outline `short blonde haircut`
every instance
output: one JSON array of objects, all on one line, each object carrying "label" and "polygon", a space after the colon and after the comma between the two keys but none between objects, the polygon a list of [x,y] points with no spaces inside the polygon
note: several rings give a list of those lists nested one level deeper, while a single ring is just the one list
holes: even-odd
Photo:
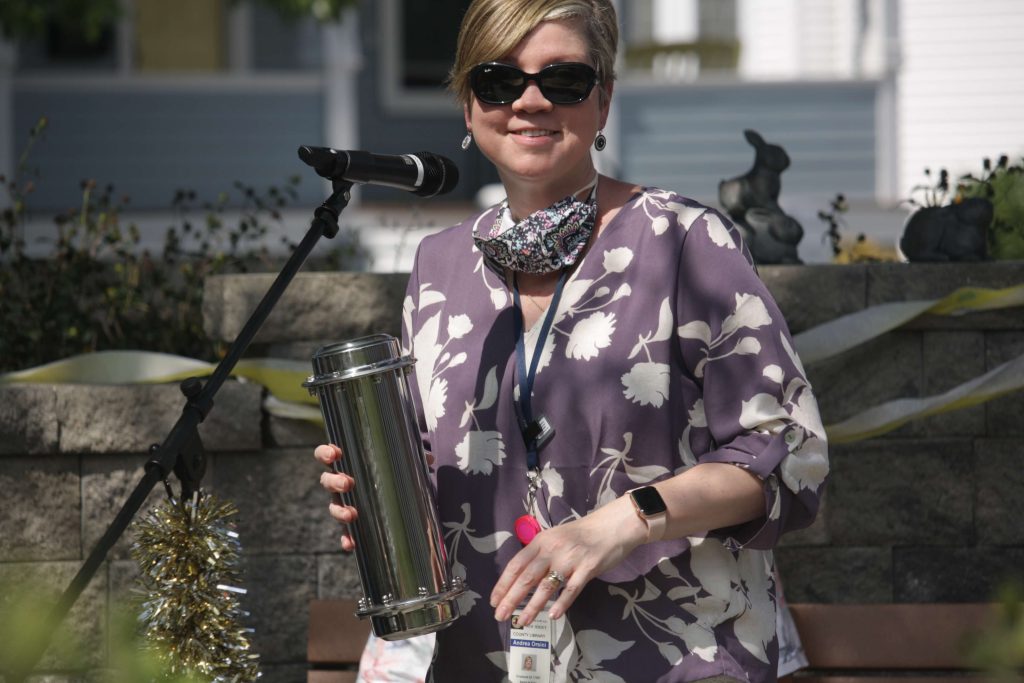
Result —
[{"label": "short blonde haircut", "polygon": [[618,42],[618,27],[616,14],[611,0],[473,0],[463,19],[458,39],[455,62],[448,78],[449,88],[460,104],[468,105],[473,97],[468,75],[476,64],[498,60],[512,51],[541,22],[549,20],[574,20],[580,22],[600,83],[607,83],[615,80],[614,67]]}]

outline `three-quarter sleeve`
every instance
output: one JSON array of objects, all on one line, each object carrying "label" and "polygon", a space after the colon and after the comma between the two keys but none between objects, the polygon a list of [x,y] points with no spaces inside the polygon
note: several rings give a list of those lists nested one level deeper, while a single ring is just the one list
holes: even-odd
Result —
[{"label": "three-quarter sleeve", "polygon": [[[422,247],[422,243],[417,249],[402,305],[401,346],[403,354],[410,355],[415,359],[416,351],[414,344],[414,340],[417,327],[416,314],[420,290],[419,264]],[[415,371],[408,375],[411,394],[416,408],[417,423],[420,431],[421,439],[425,451],[431,452],[431,440],[425,418],[421,389],[420,366],[414,365]]]},{"label": "three-quarter sleeve", "polygon": [[677,336],[687,373],[702,389],[700,402],[690,410],[691,438],[708,446],[694,455],[697,462],[731,463],[752,472],[764,482],[765,512],[763,518],[730,528],[714,530],[711,534],[745,547],[770,549],[783,532],[804,527],[813,522],[828,469],[826,439],[815,399],[802,366],[794,350],[788,328],[774,300],[749,261],[736,227],[718,213],[707,209],[688,226],[679,261],[677,303]]}]

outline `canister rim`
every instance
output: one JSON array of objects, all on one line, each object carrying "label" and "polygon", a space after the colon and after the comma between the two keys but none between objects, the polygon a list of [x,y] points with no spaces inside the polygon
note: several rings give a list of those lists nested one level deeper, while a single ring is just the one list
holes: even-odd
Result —
[{"label": "canister rim", "polygon": [[454,600],[464,593],[466,587],[459,579],[452,588],[434,595],[426,596],[419,596],[401,601],[392,602],[386,605],[376,605],[359,609],[355,614],[361,619],[377,616],[388,616],[400,613],[406,613],[438,604]]},{"label": "canister rim", "polygon": [[356,378],[380,373],[412,365],[416,362],[412,356],[403,356],[405,357],[394,358],[319,375],[310,375],[302,385],[306,388],[313,388]]},{"label": "canister rim", "polygon": [[353,352],[379,346],[384,346],[397,350],[399,341],[396,337],[385,333],[376,333],[361,337],[327,344],[317,349],[313,355],[313,360],[334,356],[342,352]]}]

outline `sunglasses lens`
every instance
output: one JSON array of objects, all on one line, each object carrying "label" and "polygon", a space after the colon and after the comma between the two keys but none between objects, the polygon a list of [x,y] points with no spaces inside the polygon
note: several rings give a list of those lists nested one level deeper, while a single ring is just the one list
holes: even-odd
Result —
[{"label": "sunglasses lens", "polygon": [[493,64],[484,64],[479,66],[473,71],[471,84],[476,96],[485,103],[492,104],[507,104],[518,98],[525,89],[525,75],[522,71],[508,66]]},{"label": "sunglasses lens", "polygon": [[591,68],[581,64],[566,64],[552,66],[540,71],[541,89],[546,98],[554,104],[571,104],[580,102],[587,97],[594,83],[595,74]]},{"label": "sunglasses lens", "polygon": [[471,73],[471,86],[477,98],[488,104],[498,105],[509,104],[523,95],[529,78],[535,80],[544,96],[552,103],[562,105],[579,103],[589,95],[596,81],[596,73],[589,65],[573,63],[558,64],[547,67],[534,77],[512,66],[494,63],[487,63],[476,66]]}]

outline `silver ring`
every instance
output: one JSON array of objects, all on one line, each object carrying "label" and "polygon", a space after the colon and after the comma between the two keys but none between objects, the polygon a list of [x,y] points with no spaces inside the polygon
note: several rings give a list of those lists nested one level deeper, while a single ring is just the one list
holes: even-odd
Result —
[{"label": "silver ring", "polygon": [[565,583],[565,576],[561,573],[556,570],[552,569],[544,579],[552,584],[554,588],[557,588]]}]

